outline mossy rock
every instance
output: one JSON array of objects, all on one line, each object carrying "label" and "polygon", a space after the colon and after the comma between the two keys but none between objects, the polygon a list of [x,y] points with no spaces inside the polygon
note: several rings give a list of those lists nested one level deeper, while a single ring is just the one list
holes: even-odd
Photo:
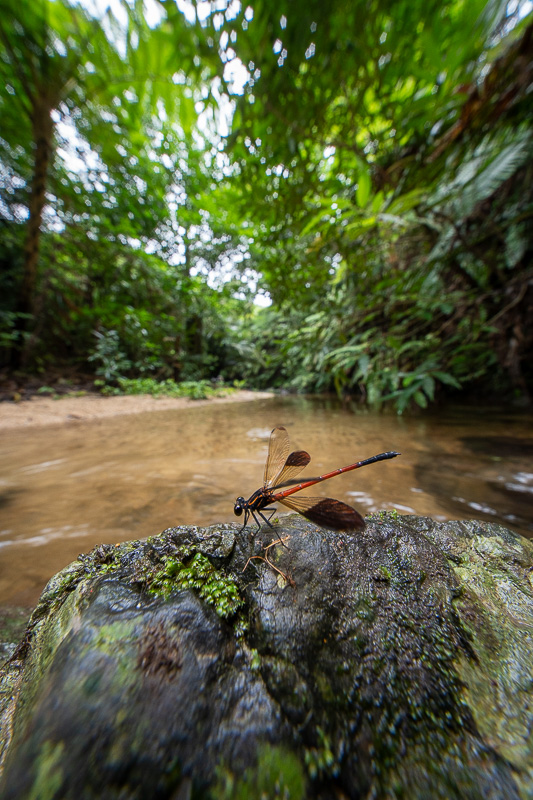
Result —
[{"label": "mossy rock", "polygon": [[[230,526],[172,528],[147,541],[100,546],[55,576],[46,588],[21,643],[0,675],[0,741],[4,770],[0,791],[2,798],[222,798],[445,798],[509,800],[533,797],[533,713],[531,667],[533,663],[533,544],[500,526],[477,522],[436,523],[426,518],[379,515],[362,534],[331,534],[294,515],[254,536]],[[264,550],[279,534],[288,540]]]}]

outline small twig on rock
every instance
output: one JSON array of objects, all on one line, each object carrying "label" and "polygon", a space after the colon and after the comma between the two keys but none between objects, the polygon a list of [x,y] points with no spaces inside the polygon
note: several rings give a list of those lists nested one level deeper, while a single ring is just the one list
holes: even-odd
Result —
[{"label": "small twig on rock", "polygon": [[263,561],[284,578],[287,583],[292,586],[296,586],[292,578],[286,574],[271,562],[268,557],[268,550],[272,547],[281,544],[286,548],[285,541],[290,539],[290,535],[283,538],[279,536],[279,540],[272,542],[264,548],[265,556],[250,556],[245,565],[243,572],[246,570],[250,561],[258,559]]}]

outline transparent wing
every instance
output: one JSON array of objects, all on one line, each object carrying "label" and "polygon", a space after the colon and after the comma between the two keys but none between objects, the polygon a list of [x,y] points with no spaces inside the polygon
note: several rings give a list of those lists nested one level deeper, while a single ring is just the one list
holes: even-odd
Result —
[{"label": "transparent wing", "polygon": [[276,497],[271,498],[273,502],[279,502],[301,514],[311,521],[334,530],[355,530],[362,531],[365,527],[365,523],[362,517],[355,509],[340,501],[331,498],[291,496],[282,498]]},{"label": "transparent wing", "polygon": [[289,455],[290,446],[289,443],[289,436],[286,428],[279,426],[272,430],[269,443],[269,449],[267,459],[265,466],[263,487],[268,488],[276,484],[276,480],[283,470],[285,464]]},{"label": "transparent wing", "polygon": [[283,485],[292,478],[299,474],[309,463],[311,459],[310,455],[305,451],[295,451],[289,454],[289,435],[285,428],[281,426],[273,429],[270,437],[269,450],[265,467],[263,487],[271,489]]},{"label": "transparent wing", "polygon": [[311,459],[310,455],[304,451],[295,451],[289,454],[289,435],[285,428],[281,426],[273,429],[270,439],[268,456],[265,468],[263,488],[273,488],[282,485],[300,473],[309,463]]}]

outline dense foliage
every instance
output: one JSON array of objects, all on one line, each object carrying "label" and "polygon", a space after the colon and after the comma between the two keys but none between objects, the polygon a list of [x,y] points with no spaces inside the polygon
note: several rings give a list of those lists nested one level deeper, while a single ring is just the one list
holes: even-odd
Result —
[{"label": "dense foliage", "polygon": [[[132,378],[186,381],[222,377],[256,386],[356,393],[374,403],[392,397],[401,411],[412,401],[424,406],[441,390],[477,387],[527,396],[533,382],[532,153],[533,26],[525,2],[361,0],[256,0],[248,6],[222,0],[212,5],[153,1],[149,16],[140,2],[122,2],[123,16],[93,16],[72,0],[1,0],[6,9],[0,17],[0,311],[3,360],[10,369],[42,370],[59,364],[93,372],[111,386]],[[255,293],[272,298],[269,309],[252,305]]]}]

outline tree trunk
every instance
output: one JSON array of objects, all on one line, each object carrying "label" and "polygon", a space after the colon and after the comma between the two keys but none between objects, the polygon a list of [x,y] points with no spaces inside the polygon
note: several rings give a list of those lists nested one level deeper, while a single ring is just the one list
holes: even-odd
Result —
[{"label": "tree trunk", "polygon": [[46,197],[47,177],[53,149],[53,121],[51,117],[51,106],[47,97],[37,97],[34,102],[32,116],[32,125],[34,140],[34,167],[29,200],[29,215],[24,253],[24,269],[19,298],[18,309],[22,316],[19,326],[19,345],[14,354],[14,360],[19,368],[27,365],[35,346],[35,338],[30,335],[24,342],[23,334],[29,332],[34,326],[34,320],[37,279],[37,271],[39,259],[42,218]]}]

